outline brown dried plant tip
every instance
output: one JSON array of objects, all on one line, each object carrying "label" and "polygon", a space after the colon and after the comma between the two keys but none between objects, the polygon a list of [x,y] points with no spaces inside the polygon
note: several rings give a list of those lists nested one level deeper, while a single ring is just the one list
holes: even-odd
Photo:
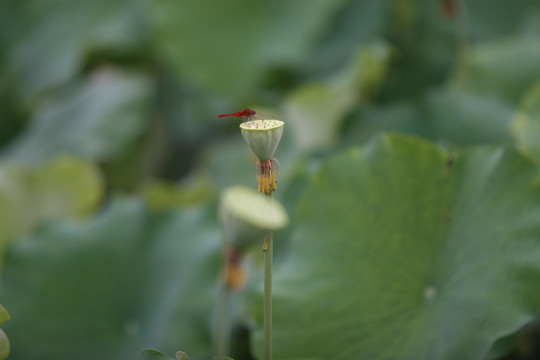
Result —
[{"label": "brown dried plant tip", "polygon": [[227,287],[234,290],[238,290],[242,288],[245,282],[245,274],[241,266],[242,255],[241,251],[231,246],[227,249],[226,254],[225,275],[224,282]]},{"label": "brown dried plant tip", "polygon": [[[257,173],[258,187],[258,191],[265,194],[271,194],[271,192],[276,191],[276,187],[277,181],[279,177],[279,162],[274,158],[267,160],[261,160],[257,161]],[[277,171],[274,165],[274,161],[277,165]]]}]

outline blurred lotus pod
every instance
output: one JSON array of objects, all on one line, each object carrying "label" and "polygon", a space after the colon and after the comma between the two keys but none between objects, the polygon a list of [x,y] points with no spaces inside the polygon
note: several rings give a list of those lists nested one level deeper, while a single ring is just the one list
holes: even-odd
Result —
[{"label": "blurred lotus pod", "polygon": [[4,359],[8,358],[10,351],[10,344],[7,336],[1,328],[0,331],[0,359],[4,360]]},{"label": "blurred lotus pod", "polygon": [[[0,360],[4,360],[4,359],[8,358],[10,351],[10,344],[9,340],[7,336],[1,328],[0,330]],[[6,321],[11,319],[11,318],[9,314],[5,308],[0,304],[0,323],[2,323]]]},{"label": "blurred lotus pod", "polygon": [[288,223],[289,219],[285,209],[279,202],[250,188],[241,186],[235,186],[224,189],[221,195],[220,208],[220,213],[223,224],[226,239],[238,248],[244,248],[260,240],[271,231],[276,231],[285,227]]},{"label": "blurred lotus pod", "polygon": [[175,355],[177,360],[189,360],[189,358],[186,353],[185,353],[181,351],[177,351]]},{"label": "blurred lotus pod", "polygon": [[267,160],[272,159],[283,134],[283,130],[284,122],[279,120],[253,120],[245,122],[240,125],[243,137],[257,157],[261,160]]}]

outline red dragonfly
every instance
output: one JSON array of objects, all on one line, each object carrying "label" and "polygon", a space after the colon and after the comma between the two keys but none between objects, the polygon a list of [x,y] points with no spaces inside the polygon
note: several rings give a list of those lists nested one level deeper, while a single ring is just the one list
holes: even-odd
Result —
[{"label": "red dragonfly", "polygon": [[238,112],[230,114],[227,114],[217,115],[218,118],[223,117],[236,117],[241,118],[243,122],[247,121],[256,120],[275,119],[275,117],[271,115],[261,113],[255,110],[247,108],[244,109]]}]

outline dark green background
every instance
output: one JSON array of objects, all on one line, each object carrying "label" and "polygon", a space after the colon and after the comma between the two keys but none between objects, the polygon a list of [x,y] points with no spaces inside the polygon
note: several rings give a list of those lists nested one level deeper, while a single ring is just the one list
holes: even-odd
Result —
[{"label": "dark green background", "polygon": [[[180,349],[196,360],[212,359],[212,337],[221,283],[223,240],[217,212],[219,191],[229,185],[256,186],[254,161],[238,130],[239,119],[215,117],[250,107],[276,116],[287,124],[277,155],[282,168],[275,198],[285,205],[291,218],[291,226],[275,235],[274,349],[275,359],[405,359],[425,360],[539,359],[538,312],[540,308],[540,187],[537,164],[540,160],[540,2],[533,0],[310,0],[206,0],[3,0],[0,7],[0,302],[12,317],[1,325],[11,344],[10,360],[133,359],[143,348],[154,348],[172,355]],[[230,356],[238,360],[262,357],[261,254],[256,247],[245,256],[246,287],[232,296],[229,312],[234,324]],[[5,340],[0,332],[0,350],[5,350]],[[140,356],[162,356],[148,351]]]}]

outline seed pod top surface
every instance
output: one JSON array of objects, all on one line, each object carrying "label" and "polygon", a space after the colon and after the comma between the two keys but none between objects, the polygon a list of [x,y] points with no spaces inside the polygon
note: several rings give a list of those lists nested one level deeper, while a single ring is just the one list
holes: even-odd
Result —
[{"label": "seed pod top surface", "polygon": [[253,120],[245,122],[240,125],[243,137],[257,157],[261,160],[267,160],[272,159],[281,139],[283,132],[284,122],[279,120]]},{"label": "seed pod top surface", "polygon": [[241,186],[234,186],[224,190],[221,197],[221,201],[222,211],[229,213],[238,219],[242,221],[265,230],[279,230],[286,226],[289,220],[285,209],[279,202],[259,193],[253,189]]}]

